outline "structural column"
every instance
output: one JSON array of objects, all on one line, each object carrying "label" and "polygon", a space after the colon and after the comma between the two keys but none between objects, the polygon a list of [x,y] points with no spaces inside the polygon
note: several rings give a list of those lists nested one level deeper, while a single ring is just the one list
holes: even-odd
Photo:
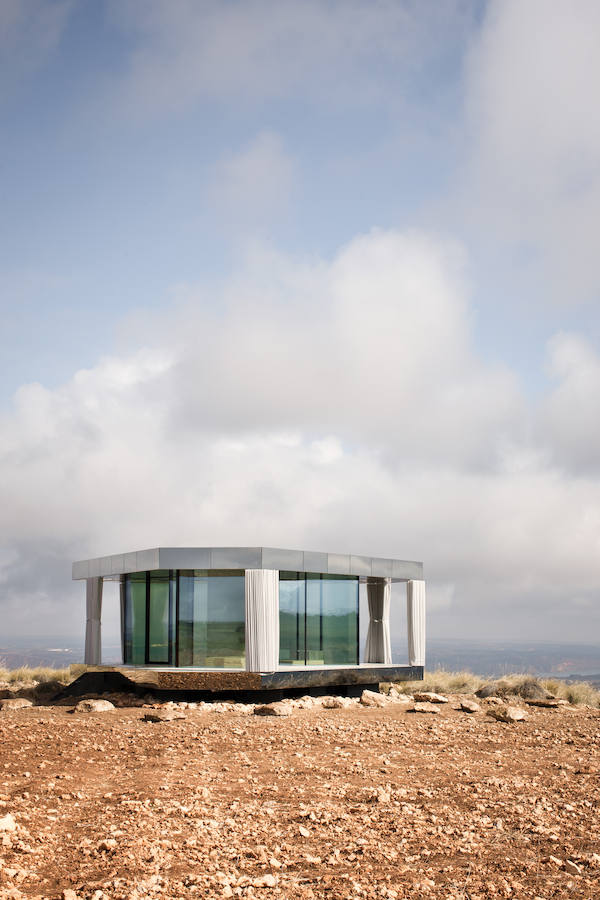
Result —
[{"label": "structural column", "polygon": [[246,670],[256,672],[277,670],[279,663],[279,571],[268,569],[246,569],[245,574],[245,628]]},{"label": "structural column", "polygon": [[392,664],[390,625],[391,579],[386,578],[367,582],[367,592],[369,615],[369,622],[365,650],[365,662]]},{"label": "structural column", "polygon": [[408,580],[407,585],[407,629],[409,666],[425,666],[426,616],[425,580]]},{"label": "structural column", "polygon": [[101,665],[101,625],[102,591],[103,581],[101,577],[86,578],[86,628],[84,662],[89,665]]}]

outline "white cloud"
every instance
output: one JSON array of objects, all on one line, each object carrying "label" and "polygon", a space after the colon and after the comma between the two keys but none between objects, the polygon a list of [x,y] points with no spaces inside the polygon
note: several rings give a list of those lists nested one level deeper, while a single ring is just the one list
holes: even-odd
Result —
[{"label": "white cloud", "polygon": [[548,347],[549,372],[555,381],[555,386],[548,396],[540,412],[540,427],[547,440],[557,462],[573,472],[584,471],[599,473],[600,467],[600,417],[598,413],[600,390],[600,358],[586,339],[576,334],[560,333],[553,338]]},{"label": "white cloud", "polygon": [[597,51],[597,37],[600,27],[600,6],[593,0],[558,1],[554,2],[509,0],[489,5],[481,33],[474,44],[467,68],[467,101],[472,153],[467,176],[469,215],[514,247],[527,247],[533,270],[543,275],[547,292],[563,303],[577,303],[597,297],[600,284],[600,264],[596,236],[600,204],[600,119],[596,97],[600,74],[600,57]]},{"label": "white cloud", "polygon": [[216,219],[226,230],[230,236],[239,233],[260,231],[266,226],[271,225],[287,213],[294,179],[293,162],[286,153],[280,135],[264,131],[238,152],[228,154],[213,167],[209,175],[206,197]]},{"label": "white cloud", "polygon": [[[159,545],[253,545],[300,546],[424,559],[434,601],[430,622],[431,633],[446,634],[586,638],[598,623],[595,606],[580,620],[568,598],[594,598],[600,574],[600,486],[596,478],[551,467],[552,449],[546,432],[531,445],[529,417],[511,373],[494,371],[473,353],[463,253],[454,245],[424,234],[375,232],[352,241],[331,261],[301,262],[257,250],[207,307],[202,289],[190,290],[187,304],[172,310],[156,328],[155,346],[103,361],[54,391],[32,384],[18,391],[13,412],[2,424],[0,450],[0,576],[5,627],[22,625],[28,602],[35,600],[40,629],[61,621],[76,634],[81,630],[68,567],[73,558]],[[559,338],[554,347],[558,375],[566,386],[581,361],[580,349],[563,349]]]},{"label": "white cloud", "polygon": [[335,0],[325,4],[315,0],[291,0],[285,3],[257,0],[224,4],[215,1],[170,3],[159,0],[119,0],[111,5],[113,21],[135,41],[127,76],[118,88],[123,104],[136,116],[181,110],[201,100],[257,102],[299,94],[317,104],[369,105],[375,102],[402,104],[403,90],[389,92],[388,77],[421,72],[471,27],[473,6],[455,1],[433,8],[417,2],[390,3],[385,0]]}]

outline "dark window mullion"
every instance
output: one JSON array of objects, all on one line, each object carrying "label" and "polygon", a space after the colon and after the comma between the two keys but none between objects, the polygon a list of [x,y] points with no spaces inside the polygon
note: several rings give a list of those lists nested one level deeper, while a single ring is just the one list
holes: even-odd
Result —
[{"label": "dark window mullion", "polygon": [[146,664],[150,664],[150,571],[146,571],[145,575],[146,579],[146,610],[145,633],[145,658]]}]

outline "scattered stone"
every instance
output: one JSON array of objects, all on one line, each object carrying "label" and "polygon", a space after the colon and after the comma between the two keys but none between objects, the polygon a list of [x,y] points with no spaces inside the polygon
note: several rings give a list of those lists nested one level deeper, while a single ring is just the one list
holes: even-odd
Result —
[{"label": "scattered stone", "polygon": [[254,715],[267,716],[288,716],[292,714],[293,710],[291,703],[284,701],[277,701],[272,703],[260,705],[254,708]]},{"label": "scattered stone", "polygon": [[412,702],[412,697],[405,693],[399,691],[396,687],[392,686],[388,693],[388,697],[396,702],[402,702],[407,703]]},{"label": "scattered stone", "polygon": [[562,867],[563,863],[562,859],[556,857],[552,855],[549,856],[549,861],[559,867]]},{"label": "scattered stone", "polygon": [[532,678],[524,681],[518,686],[517,691],[518,695],[527,700],[547,700],[552,698],[552,696],[536,679]]},{"label": "scattered stone", "polygon": [[372,707],[384,707],[389,703],[388,698],[383,694],[365,689],[362,693],[360,700],[360,702],[363,706]]},{"label": "scattered stone", "polygon": [[330,697],[324,697],[322,701],[322,707],[325,709],[336,709],[343,708],[349,705],[349,698],[344,698],[337,696],[332,696]]},{"label": "scattered stone", "polygon": [[460,709],[465,712],[470,713],[475,713],[481,711],[481,706],[474,701],[464,699],[460,701]]},{"label": "scattered stone", "polygon": [[17,825],[14,816],[9,813],[4,816],[0,818],[0,832],[12,832],[16,831]]},{"label": "scattered stone", "polygon": [[185,719],[186,715],[182,712],[171,709],[164,709],[160,710],[145,713],[142,718],[142,721],[154,723],[168,722],[181,719]]},{"label": "scattered stone", "polygon": [[76,713],[103,712],[116,709],[113,703],[104,699],[84,699],[77,703],[74,709],[75,714]]},{"label": "scattered stone", "polygon": [[449,702],[445,696],[434,692],[425,691],[423,692],[418,692],[413,695],[413,699],[417,702],[427,702],[431,703],[444,704]]},{"label": "scattered stone", "polygon": [[269,873],[259,878],[255,878],[252,883],[254,887],[275,887],[277,884],[277,879],[271,874]]},{"label": "scattered stone", "polygon": [[438,705],[428,702],[417,701],[409,711],[417,713],[438,714],[440,710]]},{"label": "scattered stone", "polygon": [[487,715],[492,717],[497,720],[508,723],[512,723],[526,719],[526,714],[524,710],[515,706],[503,706],[494,706],[487,710]]},{"label": "scattered stone", "polygon": [[565,862],[564,867],[566,871],[573,875],[582,875],[582,869],[580,866],[570,859],[566,859]]},{"label": "scattered stone", "polygon": [[539,707],[546,708],[558,708],[562,706],[568,705],[568,701],[560,699],[554,698],[550,698],[546,699],[527,699],[526,701],[529,706]]},{"label": "scattered stone", "polygon": [[12,698],[0,700],[0,709],[5,710],[10,710],[33,707],[32,701],[28,699],[18,697],[20,698]]}]

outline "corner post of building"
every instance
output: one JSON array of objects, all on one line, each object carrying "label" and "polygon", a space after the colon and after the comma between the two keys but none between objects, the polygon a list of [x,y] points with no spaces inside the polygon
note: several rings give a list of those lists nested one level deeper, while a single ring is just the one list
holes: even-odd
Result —
[{"label": "corner post of building", "polygon": [[407,585],[407,632],[409,665],[424,667],[425,663],[426,629],[426,605],[425,580],[408,580]]},{"label": "corner post of building", "polygon": [[369,622],[365,650],[365,663],[380,663],[391,665],[392,661],[390,626],[391,578],[370,579],[367,583],[367,593],[369,617]]},{"label": "corner post of building", "polygon": [[276,671],[279,664],[279,571],[271,569],[245,569],[245,634],[246,670],[253,672]]},{"label": "corner post of building", "polygon": [[86,579],[86,628],[84,662],[88,665],[101,665],[101,627],[102,593],[103,582],[102,577],[92,577]]}]

